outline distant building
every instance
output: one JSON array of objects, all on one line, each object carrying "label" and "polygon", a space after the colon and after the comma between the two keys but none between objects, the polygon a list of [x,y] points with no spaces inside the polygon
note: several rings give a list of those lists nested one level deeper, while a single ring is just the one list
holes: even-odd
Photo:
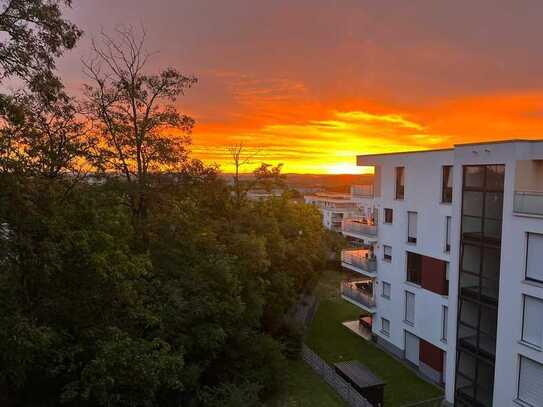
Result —
[{"label": "distant building", "polygon": [[314,194],[305,196],[304,199],[306,203],[316,206],[321,212],[323,216],[323,225],[328,229],[341,232],[341,225],[343,220],[354,216],[358,211],[356,203],[352,199],[351,194],[319,192]]},{"label": "distant building", "polygon": [[363,215],[343,219],[341,232],[352,240],[353,247],[342,252],[342,266],[359,274],[359,278],[343,282],[341,286],[342,297],[371,314],[364,321],[379,344],[417,369],[428,378],[445,387],[447,400],[457,406],[543,406],[543,141],[509,141],[502,142],[458,145],[451,149],[420,152],[357,156],[357,165],[375,167],[374,187],[354,188],[349,205],[356,204]]},{"label": "distant building", "polygon": [[253,189],[255,190],[251,190],[247,191],[247,199],[251,200],[252,201],[262,201],[275,197],[281,197],[285,191],[281,189],[275,189],[271,191],[267,191],[262,189]]}]

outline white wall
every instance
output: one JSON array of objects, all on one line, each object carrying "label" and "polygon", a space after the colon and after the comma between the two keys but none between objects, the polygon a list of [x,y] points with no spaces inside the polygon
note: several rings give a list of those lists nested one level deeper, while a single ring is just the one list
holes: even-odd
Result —
[{"label": "white wall", "polygon": [[[377,312],[375,316],[374,333],[384,338],[400,349],[404,349],[404,329],[447,352],[447,344],[441,341],[442,317],[442,306],[449,304],[448,297],[439,295],[406,282],[406,250],[450,262],[450,256],[445,251],[445,217],[451,215],[452,206],[448,204],[441,204],[442,166],[452,164],[453,158],[452,150],[438,152],[397,154],[359,157],[359,165],[378,165],[380,177],[375,181],[381,183],[375,188],[381,192],[379,197],[374,198],[373,203],[379,208],[378,243],[376,254],[378,258],[377,303]],[[413,327],[404,322],[405,312],[405,290],[415,293],[415,323]],[[395,200],[395,167],[405,166],[405,200]],[[417,244],[407,243],[407,211],[417,211]],[[386,337],[379,332],[381,316],[390,320],[390,336]],[[381,297],[382,281],[390,282],[391,286],[391,300]],[[384,224],[384,208],[393,208],[393,225]],[[383,245],[392,246],[392,263],[383,260]]]},{"label": "white wall", "polygon": [[[357,157],[357,165],[373,165],[379,167],[376,190],[382,191],[373,201],[379,209],[378,243],[376,253],[378,260],[377,312],[374,332],[399,348],[404,349],[404,328],[447,352],[446,397],[448,401],[453,402],[456,353],[456,328],[457,323],[460,226],[463,166],[482,164],[505,164],[505,174],[500,279],[494,395],[494,407],[510,407],[517,395],[520,354],[543,364],[543,353],[521,343],[523,293],[543,299],[543,285],[525,282],[526,246],[526,232],[543,233],[543,217],[525,216],[513,213],[513,206],[517,160],[543,160],[543,142],[526,142],[520,141],[457,146],[453,150],[418,153],[390,154]],[[445,298],[405,282],[406,250],[449,261],[449,297]],[[442,165],[454,165],[453,176],[453,205],[440,204],[441,194],[441,169]],[[413,329],[404,323],[405,288],[416,294],[416,321]],[[418,211],[418,228],[417,245],[407,244],[407,211]],[[395,170],[396,166],[405,166],[405,201],[395,200]],[[452,216],[451,245],[451,254],[444,253],[445,219],[446,215]],[[442,305],[448,305],[448,340],[446,345],[441,342],[441,331]],[[390,337],[383,336],[379,333],[381,316],[390,320]],[[392,208],[394,212],[394,225],[383,224],[383,208]],[[381,298],[381,281],[391,282],[391,300]],[[393,263],[383,262],[382,249],[384,244],[392,246]],[[543,268],[543,253],[541,253],[541,263]]]}]

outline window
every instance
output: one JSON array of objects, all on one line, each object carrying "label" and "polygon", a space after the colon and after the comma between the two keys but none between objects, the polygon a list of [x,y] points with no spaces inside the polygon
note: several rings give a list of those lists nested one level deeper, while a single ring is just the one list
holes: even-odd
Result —
[{"label": "window", "polygon": [[417,212],[413,212],[409,211],[408,214],[408,242],[411,243],[416,243],[417,241]]},{"label": "window", "polygon": [[387,245],[383,245],[383,260],[389,262],[391,262],[392,258],[392,247]]},{"label": "window", "polygon": [[530,296],[524,295],[523,323],[522,332],[522,341],[539,348],[543,347],[543,300]]},{"label": "window", "polygon": [[393,223],[393,210],[390,208],[385,208],[384,211],[384,223],[391,224]]},{"label": "window", "polygon": [[390,299],[391,293],[391,287],[390,283],[382,281],[382,297],[387,298],[385,299]]},{"label": "window", "polygon": [[528,243],[527,241],[526,275],[527,280],[533,280],[543,282],[543,235],[539,234],[532,233],[528,233],[527,235]]},{"label": "window", "polygon": [[390,333],[390,322],[388,319],[382,318],[381,319],[381,332],[386,335],[388,336]]},{"label": "window", "polygon": [[395,198],[399,200],[403,200],[404,198],[405,186],[405,168],[403,167],[396,167],[395,170],[396,184],[395,194]]},{"label": "window", "polygon": [[406,291],[405,314],[405,322],[411,325],[414,325],[415,321],[415,294],[408,291]]},{"label": "window", "polygon": [[450,252],[451,246],[451,216],[446,216],[445,223],[445,252]]},{"label": "window", "polygon": [[406,281],[419,285],[421,285],[422,275],[422,256],[415,253],[407,252],[407,276]]},{"label": "window", "polygon": [[453,173],[453,166],[442,166],[442,195],[441,199],[442,203],[452,203]]},{"label": "window", "polygon": [[448,321],[448,307],[446,306],[442,306],[442,333],[441,337],[442,341],[447,341]]},{"label": "window", "polygon": [[520,363],[518,387],[518,399],[530,406],[543,406],[543,365],[523,356],[520,356]]}]

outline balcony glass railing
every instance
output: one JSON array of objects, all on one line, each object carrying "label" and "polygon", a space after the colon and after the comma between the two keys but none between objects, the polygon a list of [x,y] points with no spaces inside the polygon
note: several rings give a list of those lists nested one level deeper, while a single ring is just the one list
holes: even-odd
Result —
[{"label": "balcony glass railing", "polygon": [[355,185],[351,186],[351,195],[357,197],[361,197],[372,198],[374,195],[374,186],[370,184],[368,185]]},{"label": "balcony glass railing", "polygon": [[377,235],[377,225],[367,222],[360,220],[344,220],[342,226],[342,231],[346,232],[360,235],[375,236]]},{"label": "balcony glass railing", "polygon": [[342,263],[344,263],[368,273],[376,273],[377,269],[377,265],[376,258],[370,254],[369,250],[365,249],[349,249],[341,251],[341,259]]},{"label": "balcony glass railing", "polygon": [[514,202],[514,212],[535,215],[543,215],[543,192],[535,191],[515,191]]},{"label": "balcony glass railing", "polygon": [[361,289],[356,287],[365,284],[372,284],[369,283],[345,281],[341,283],[341,292],[342,296],[346,297],[361,305],[366,307],[371,308],[375,307],[375,300],[372,292]]}]

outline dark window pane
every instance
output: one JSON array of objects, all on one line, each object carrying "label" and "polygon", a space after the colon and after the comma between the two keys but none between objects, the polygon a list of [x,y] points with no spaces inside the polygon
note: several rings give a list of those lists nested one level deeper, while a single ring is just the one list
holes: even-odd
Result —
[{"label": "dark window pane", "polygon": [[452,183],[453,179],[452,174],[452,166],[443,166],[442,175],[442,202],[447,203],[452,202]]},{"label": "dark window pane", "polygon": [[481,252],[481,248],[476,246],[468,245],[464,245],[463,250],[462,266],[462,270],[470,272],[476,274],[480,274]]},{"label": "dark window pane", "polygon": [[405,174],[404,167],[396,167],[396,175],[395,173],[396,179],[396,199],[404,199],[405,178]]},{"label": "dark window pane", "polygon": [[497,280],[499,279],[500,263],[500,250],[493,248],[485,248],[483,258],[483,277]]},{"label": "dark window pane", "polygon": [[474,357],[464,352],[459,352],[458,371],[468,380],[475,380],[475,373],[476,361]]},{"label": "dark window pane", "polygon": [[461,272],[460,275],[460,287],[461,293],[464,297],[477,299],[479,298],[480,284],[480,278],[467,273]]},{"label": "dark window pane", "polygon": [[486,186],[487,190],[494,190],[503,191],[504,181],[504,177],[505,165],[493,165],[491,166],[487,166],[487,177]]},{"label": "dark window pane", "polygon": [[483,215],[483,192],[468,191],[464,191],[463,198],[463,215],[479,216],[479,217]]},{"label": "dark window pane", "polygon": [[485,219],[484,230],[485,239],[486,239],[492,242],[498,242],[501,240],[502,228],[502,220]]},{"label": "dark window pane", "polygon": [[385,223],[393,223],[393,210],[390,208],[386,208],[384,209],[385,213]]},{"label": "dark window pane", "polygon": [[463,216],[462,223],[463,234],[463,238],[471,239],[471,240],[475,239],[477,240],[481,239],[482,231],[482,218],[479,218],[467,216]]},{"label": "dark window pane", "polygon": [[467,166],[463,168],[465,177],[464,186],[470,188],[482,188],[484,183],[484,166]]},{"label": "dark window pane", "polygon": [[503,210],[503,192],[487,192],[485,198],[485,217],[497,219],[501,219]]},{"label": "dark window pane", "polygon": [[493,280],[482,278],[481,281],[481,295],[483,300],[490,303],[498,301],[499,291],[499,280]]}]

